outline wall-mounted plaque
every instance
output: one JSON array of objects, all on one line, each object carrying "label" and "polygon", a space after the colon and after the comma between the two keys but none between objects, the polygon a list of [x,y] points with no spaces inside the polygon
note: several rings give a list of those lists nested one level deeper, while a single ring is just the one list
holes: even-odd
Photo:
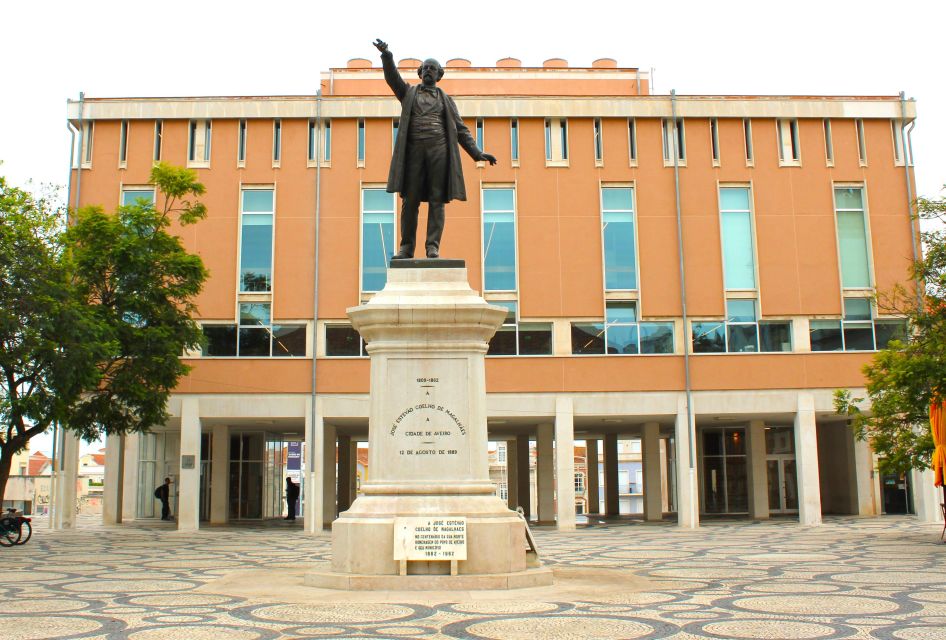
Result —
[{"label": "wall-mounted plaque", "polygon": [[180,468],[184,470],[195,469],[195,455],[182,455],[181,460]]},{"label": "wall-mounted plaque", "polygon": [[466,517],[403,517],[394,519],[394,560],[416,561],[421,560],[466,560],[467,556]]}]

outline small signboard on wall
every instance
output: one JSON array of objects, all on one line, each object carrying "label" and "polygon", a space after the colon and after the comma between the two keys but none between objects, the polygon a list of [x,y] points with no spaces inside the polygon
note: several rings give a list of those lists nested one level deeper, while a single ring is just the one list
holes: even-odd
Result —
[{"label": "small signboard on wall", "polygon": [[183,470],[188,470],[195,469],[195,455],[181,455],[181,461],[180,468]]},{"label": "small signboard on wall", "polygon": [[423,560],[450,560],[455,561],[467,559],[466,517],[404,517],[394,519],[394,560],[418,561]]},{"label": "small signboard on wall", "polygon": [[286,469],[289,471],[301,471],[302,442],[297,441],[287,443],[288,448],[287,455],[287,464]]}]

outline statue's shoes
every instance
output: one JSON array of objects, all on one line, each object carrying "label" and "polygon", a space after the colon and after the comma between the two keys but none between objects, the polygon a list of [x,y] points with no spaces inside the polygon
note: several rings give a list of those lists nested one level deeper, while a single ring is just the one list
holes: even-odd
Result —
[{"label": "statue's shoes", "polygon": [[438,259],[439,257],[439,252],[428,252],[427,254],[427,258],[430,259]]},{"label": "statue's shoes", "polygon": [[413,255],[411,255],[403,254],[399,252],[399,253],[394,255],[391,259],[396,260],[413,259]]}]

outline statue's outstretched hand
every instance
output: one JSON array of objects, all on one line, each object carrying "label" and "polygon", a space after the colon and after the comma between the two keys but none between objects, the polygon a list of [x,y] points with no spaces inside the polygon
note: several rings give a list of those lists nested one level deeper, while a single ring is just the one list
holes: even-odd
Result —
[{"label": "statue's outstretched hand", "polygon": [[376,39],[373,44],[379,51],[383,53],[388,50],[388,44],[379,39]]},{"label": "statue's outstretched hand", "polygon": [[481,155],[480,160],[489,162],[490,165],[496,165],[497,161],[496,157],[491,154],[484,152]]}]

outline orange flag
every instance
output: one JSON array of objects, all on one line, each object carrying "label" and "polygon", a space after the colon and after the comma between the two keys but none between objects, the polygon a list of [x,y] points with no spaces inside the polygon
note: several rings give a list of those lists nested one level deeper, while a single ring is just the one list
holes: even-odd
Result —
[{"label": "orange flag", "polygon": [[938,401],[934,400],[931,404],[930,409],[930,418],[931,430],[935,447],[932,458],[932,465],[934,472],[934,478],[935,486],[939,487],[944,485],[944,470],[946,470],[946,414],[946,401]]}]

